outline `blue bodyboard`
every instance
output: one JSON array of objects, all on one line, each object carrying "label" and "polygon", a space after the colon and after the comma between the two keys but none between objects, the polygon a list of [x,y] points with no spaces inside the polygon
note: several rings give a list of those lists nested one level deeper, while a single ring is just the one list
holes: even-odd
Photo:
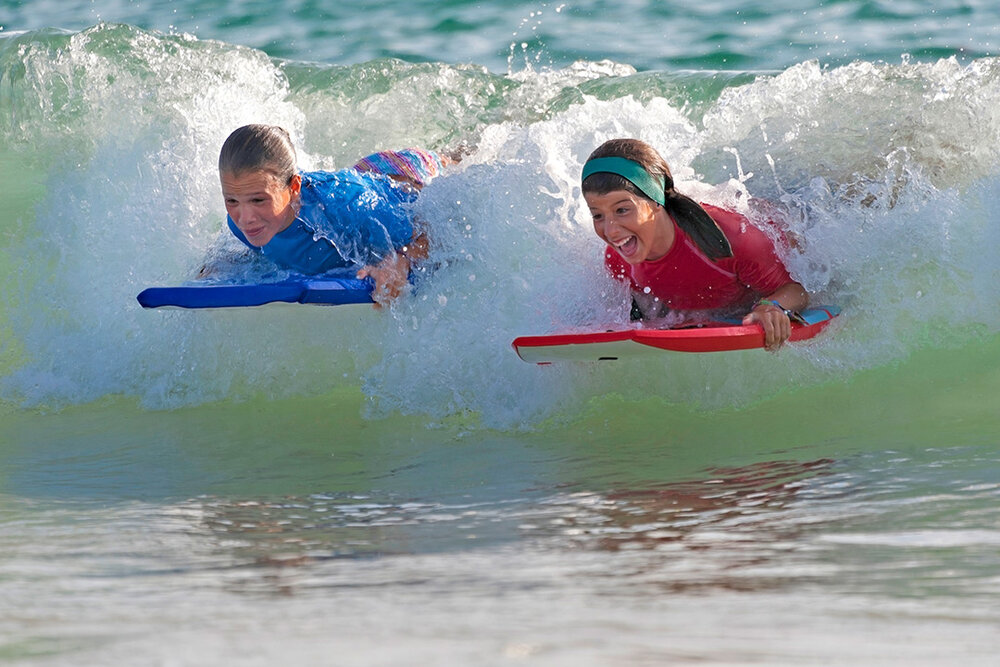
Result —
[{"label": "blue bodyboard", "polygon": [[219,284],[206,281],[196,281],[177,286],[151,287],[144,290],[136,297],[143,308],[156,308],[167,307],[195,309],[251,307],[274,303],[281,303],[325,305],[338,305],[372,303],[373,282],[369,279],[359,279],[346,275],[323,274],[319,276],[294,275],[278,282],[262,283]]}]

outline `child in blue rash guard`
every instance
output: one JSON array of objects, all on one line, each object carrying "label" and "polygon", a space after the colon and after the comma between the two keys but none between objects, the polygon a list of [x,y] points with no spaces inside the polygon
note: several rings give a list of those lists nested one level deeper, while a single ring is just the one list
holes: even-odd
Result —
[{"label": "child in blue rash guard", "polygon": [[339,268],[358,267],[358,278],[371,277],[375,283],[373,294],[377,307],[395,299],[406,285],[411,260],[426,257],[426,237],[416,232],[408,209],[420,188],[441,171],[441,159],[434,153],[415,149],[378,153],[362,160],[355,168],[331,172],[301,172],[297,169],[295,151],[288,132],[278,126],[248,125],[233,131],[220,151],[219,170],[229,229],[241,242],[283,268],[312,275]]}]

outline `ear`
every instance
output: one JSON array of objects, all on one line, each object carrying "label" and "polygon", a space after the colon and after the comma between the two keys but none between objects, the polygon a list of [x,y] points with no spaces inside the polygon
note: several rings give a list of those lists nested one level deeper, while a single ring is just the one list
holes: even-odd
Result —
[{"label": "ear", "polygon": [[301,190],[302,179],[301,174],[295,173],[297,174],[293,175],[289,182],[289,187],[292,192],[292,194],[296,196],[300,194]]}]

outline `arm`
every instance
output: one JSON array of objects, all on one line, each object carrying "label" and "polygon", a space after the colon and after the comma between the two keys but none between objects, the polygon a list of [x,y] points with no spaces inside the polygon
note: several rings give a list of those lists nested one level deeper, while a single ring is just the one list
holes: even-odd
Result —
[{"label": "arm", "polygon": [[[809,296],[801,284],[794,282],[788,282],[754,305],[750,312],[743,318],[743,325],[758,323],[763,327],[765,335],[765,348],[771,351],[777,350],[791,335],[791,321],[784,311],[799,312],[809,304]],[[777,302],[780,306],[776,305],[771,302]]]},{"label": "arm", "polygon": [[374,280],[375,284],[372,295],[376,311],[388,305],[399,296],[407,285],[412,261],[427,258],[429,243],[426,234],[419,234],[411,243],[390,255],[377,264],[366,266],[356,273],[359,280],[369,276]]},{"label": "arm", "polygon": [[630,317],[630,321],[653,320],[664,317],[670,312],[668,307],[658,298],[651,294],[636,290],[632,290]]}]

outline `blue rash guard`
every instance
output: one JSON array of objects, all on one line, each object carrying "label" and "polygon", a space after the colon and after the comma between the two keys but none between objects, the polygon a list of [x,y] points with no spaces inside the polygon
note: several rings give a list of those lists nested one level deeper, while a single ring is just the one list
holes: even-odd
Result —
[{"label": "blue rash guard", "polygon": [[334,172],[302,172],[301,206],[295,221],[262,247],[252,246],[228,215],[226,221],[232,233],[249,248],[264,255],[280,267],[310,275],[320,274],[334,269],[375,264],[412,241],[413,226],[407,205],[415,200],[416,194],[398,186],[387,176],[347,169]]}]

